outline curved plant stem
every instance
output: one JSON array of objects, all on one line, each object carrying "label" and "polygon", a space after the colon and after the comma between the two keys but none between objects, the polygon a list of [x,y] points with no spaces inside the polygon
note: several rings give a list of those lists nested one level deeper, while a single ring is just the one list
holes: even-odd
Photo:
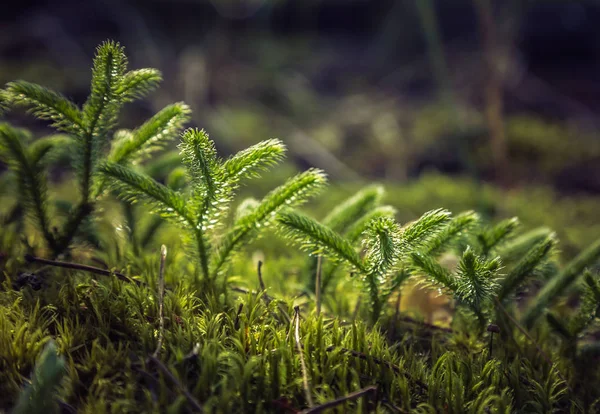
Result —
[{"label": "curved plant stem", "polygon": [[303,353],[303,349],[302,345],[300,341],[299,330],[300,313],[298,305],[294,308],[295,312],[295,339],[300,358],[302,370],[303,380],[304,389],[308,404],[311,409],[314,405],[312,398],[309,382],[307,369]]},{"label": "curved plant stem", "polygon": [[132,282],[138,285],[143,285],[143,282],[130,278],[121,273],[102,269],[96,267],[80,264],[68,262],[64,262],[45,259],[28,254],[24,257],[27,262],[35,262],[52,266],[85,271],[105,276],[115,276],[119,279],[126,282]]},{"label": "curved plant stem", "polygon": [[165,245],[161,245],[161,252],[159,274],[158,298],[159,304],[159,336],[158,340],[157,347],[153,355],[154,357],[158,357],[160,350],[162,347],[164,336],[164,305],[165,283],[164,277],[165,265],[167,250]]},{"label": "curved plant stem", "polygon": [[322,404],[306,410],[299,412],[302,414],[311,414],[320,413],[324,411],[342,404],[348,401],[354,400],[359,398],[368,394],[377,394],[377,386],[372,385],[362,389],[346,395],[342,397]]}]

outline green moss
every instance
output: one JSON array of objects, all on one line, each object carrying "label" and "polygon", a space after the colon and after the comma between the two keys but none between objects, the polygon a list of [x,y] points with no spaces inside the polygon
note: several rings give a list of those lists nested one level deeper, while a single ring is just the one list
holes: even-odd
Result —
[{"label": "green moss", "polygon": [[[183,105],[174,124],[160,114],[136,131],[112,131],[121,105],[154,89],[161,75],[152,69],[126,72],[123,48],[109,41],[98,49],[90,98],[81,110],[58,93],[26,82],[10,83],[6,105],[27,104],[36,115],[78,139],[83,153],[61,155],[73,163],[75,174],[57,185],[47,185],[44,140],[28,144],[28,134],[2,124],[0,154],[15,173],[4,183],[14,196],[3,197],[3,231],[0,235],[0,410],[40,412],[38,406],[85,413],[190,412],[198,411],[222,413],[322,411],[330,403],[332,412],[562,412],[593,412],[598,409],[600,382],[597,330],[600,285],[596,269],[598,251],[594,199],[560,199],[547,189],[505,193],[487,185],[429,175],[418,182],[391,189],[382,207],[383,187],[370,187],[342,204],[343,192],[333,191],[311,210],[326,218],[321,222],[289,209],[313,193],[308,187],[326,185],[323,173],[303,173],[266,196],[262,203],[246,199],[235,213],[224,213],[236,181],[281,158],[262,155],[277,141],[259,144],[222,162],[204,131],[187,129],[182,150],[190,176],[168,178],[169,188],[148,175],[119,163],[137,148],[144,153],[155,150],[158,138],[176,133],[189,112]],[[450,326],[431,325],[400,312],[400,300],[407,278],[448,294],[452,319]],[[311,252],[354,267],[356,277],[342,266],[331,268],[330,288],[321,292],[322,313],[308,281],[313,279],[314,263],[272,233],[248,250],[253,235],[270,224]],[[538,223],[555,227],[560,236],[574,234],[561,261],[556,254],[554,235],[545,228],[524,232]],[[121,204],[102,191],[108,174],[127,187],[115,186],[115,194],[125,199]],[[166,178],[179,166],[171,160],[145,167]],[[81,197],[65,203],[59,193],[77,187]],[[197,236],[193,253],[181,235],[181,228]],[[198,275],[216,260],[216,270],[198,284]],[[148,218],[151,206],[174,223]],[[104,150],[103,141],[114,137],[118,140],[110,152]],[[163,262],[157,246],[167,244],[169,254]],[[63,138],[51,140],[56,148],[65,150]],[[159,282],[166,281],[167,293],[159,296]],[[105,154],[111,160],[113,164],[98,164]],[[538,317],[553,307],[546,321]],[[521,314],[531,331],[520,325]],[[513,215],[521,215],[522,230]],[[530,294],[545,284],[538,295]]]}]

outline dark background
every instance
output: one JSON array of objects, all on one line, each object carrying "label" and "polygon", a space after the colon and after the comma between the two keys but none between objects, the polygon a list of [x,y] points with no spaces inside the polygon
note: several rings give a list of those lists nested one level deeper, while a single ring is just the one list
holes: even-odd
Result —
[{"label": "dark background", "polygon": [[[453,132],[441,138],[436,150],[424,149],[406,171],[398,174],[390,165],[399,160],[393,156],[386,158],[383,150],[372,154],[367,130],[343,127],[334,144],[314,136],[331,125],[346,124],[353,118],[345,103],[348,97],[360,96],[351,108],[371,107],[377,115],[379,102],[394,102],[385,110],[412,120],[416,115],[412,111],[441,101],[440,85],[420,17],[417,0],[321,0],[305,1],[267,0],[219,0],[71,1],[12,1],[1,13],[0,82],[23,78],[57,88],[80,104],[88,94],[89,71],[95,46],[109,37],[124,44],[132,67],[157,67],[165,74],[163,86],[150,101],[130,108],[123,124],[133,127],[163,104],[183,99],[194,109],[194,122],[220,135],[217,143],[225,153],[270,134],[281,137],[304,136],[305,141],[290,141],[294,160],[302,167],[312,164],[330,169],[334,178],[386,177],[400,180],[414,176],[430,166],[451,174],[468,172],[468,168],[456,157],[436,154],[457,152]],[[600,4],[589,1],[513,1],[492,2],[497,40],[505,56],[502,86],[504,116],[524,115],[572,126],[597,143],[600,105]],[[472,0],[433,1],[454,104],[483,112],[482,91],[486,83],[481,64],[481,36]],[[600,192],[600,174],[596,157],[567,164],[558,174],[548,178],[539,170],[519,179],[546,181],[564,191]],[[322,155],[302,154],[300,148],[309,140],[324,151]],[[477,129],[460,134],[479,136]],[[490,175],[482,168],[479,175],[484,178]]]}]

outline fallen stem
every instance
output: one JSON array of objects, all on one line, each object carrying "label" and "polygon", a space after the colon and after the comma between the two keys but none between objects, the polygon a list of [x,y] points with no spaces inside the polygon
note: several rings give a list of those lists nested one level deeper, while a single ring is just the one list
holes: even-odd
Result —
[{"label": "fallen stem", "polygon": [[132,282],[140,286],[144,283],[134,279],[131,279],[123,274],[118,272],[106,270],[99,268],[91,266],[69,262],[65,262],[45,259],[28,254],[27,253],[24,257],[27,262],[35,262],[44,264],[52,266],[84,271],[101,275],[106,276],[115,276],[119,279],[123,281],[131,283]]},{"label": "fallen stem", "polygon": [[348,401],[354,400],[359,398],[365,395],[372,393],[376,395],[377,391],[377,386],[371,385],[360,390],[356,391],[334,400],[330,401],[309,409],[301,411],[301,414],[312,414],[319,413],[342,404]]},{"label": "fallen stem", "polygon": [[149,357],[149,361],[153,362],[162,373],[178,388],[186,398],[191,406],[198,412],[202,412],[203,408],[202,406],[187,389],[171,372],[159,359],[151,355]]}]

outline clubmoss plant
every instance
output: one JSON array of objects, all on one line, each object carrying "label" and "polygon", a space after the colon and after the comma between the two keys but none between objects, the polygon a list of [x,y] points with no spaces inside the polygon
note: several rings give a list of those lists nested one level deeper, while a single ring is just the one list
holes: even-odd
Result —
[{"label": "clubmoss plant", "polygon": [[[99,164],[105,160],[120,164],[137,163],[174,136],[189,117],[189,108],[181,103],[170,105],[160,111],[135,131],[120,130],[116,132],[110,152],[106,153],[117,123],[119,113],[124,104],[140,99],[156,88],[161,80],[161,73],[154,69],[143,69],[127,71],[127,60],[122,45],[108,40],[97,48],[92,71],[91,92],[81,108],[61,94],[39,85],[21,80],[8,83],[3,93],[3,104],[10,108],[25,107],[38,119],[49,121],[53,127],[64,135],[39,140],[26,148],[27,133],[4,124],[0,126],[0,155],[17,177],[17,184],[22,207],[33,220],[53,258],[66,252],[92,214],[97,200],[103,194],[104,182],[98,171]],[[50,150],[57,147],[62,151],[67,151],[78,182],[79,201],[70,208],[60,231],[48,212],[47,181],[45,166],[43,162]]]},{"label": "clubmoss plant", "polygon": [[239,216],[230,228],[223,232],[224,224],[236,189],[244,178],[253,177],[279,161],[284,156],[285,148],[281,141],[274,139],[265,141],[240,152],[225,160],[218,159],[213,141],[204,130],[188,129],[183,133],[180,149],[190,184],[189,191],[176,191],[133,169],[111,162],[100,165],[100,171],[110,179],[119,197],[131,202],[144,201],[151,205],[156,212],[185,230],[187,234],[204,281],[214,280],[225,269],[232,254],[237,251],[259,234],[260,230],[270,225],[276,213],[285,207],[299,205],[320,189],[326,181],[323,171],[311,169],[292,178],[286,183],[275,189],[244,214]]},{"label": "clubmoss plant", "polygon": [[353,243],[330,228],[303,214],[291,211],[286,211],[279,214],[277,219],[283,236],[288,238],[313,255],[323,255],[333,260],[348,265],[352,272],[360,274],[370,301],[371,317],[372,323],[376,322],[388,297],[404,280],[404,272],[399,272],[398,264],[403,262],[413,251],[426,243],[434,234],[438,234],[449,219],[450,215],[448,211],[442,209],[429,212],[403,229],[391,217],[376,217],[367,222],[361,241],[364,257],[360,255]]},{"label": "clubmoss plant", "polygon": [[[368,185],[352,196],[344,200],[323,218],[322,224],[330,228],[334,231],[347,238],[350,243],[354,244],[358,243],[362,234],[366,229],[370,221],[378,217],[394,217],[396,210],[391,206],[380,204],[385,192],[384,188],[380,185]],[[321,292],[326,293],[333,279],[340,263],[324,261],[321,268]],[[312,257],[310,260],[308,289],[312,292],[316,292],[316,279],[318,258]]]},{"label": "clubmoss plant", "polygon": [[[280,162],[286,149],[277,138],[262,142],[222,160],[205,130],[182,128],[190,113],[184,104],[169,105],[135,130],[114,130],[120,106],[153,90],[161,76],[155,70],[126,71],[126,60],[119,45],[108,41],[99,47],[95,60],[90,98],[80,108],[55,92],[19,80],[0,92],[0,111],[24,105],[41,119],[49,120],[61,134],[33,141],[27,131],[0,124],[0,155],[10,168],[1,185],[18,189],[4,222],[12,223],[0,237],[0,411],[37,412],[58,406],[65,412],[204,412],[227,413],[276,412],[470,412],[597,412],[600,405],[597,328],[600,312],[600,283],[595,265],[600,257],[600,240],[563,265],[558,256],[556,234],[543,227],[522,233],[514,217],[489,225],[473,210],[452,216],[446,209],[435,209],[402,226],[395,219],[395,208],[381,205],[382,187],[368,186],[336,207],[320,222],[294,210],[327,183],[323,171],[312,169],[293,177],[260,200],[246,199],[230,212],[239,185]],[[321,291],[333,302],[368,297],[369,323],[364,323],[360,312],[313,312],[312,296],[305,296],[306,277],[294,279],[294,263],[306,269],[307,257],[291,254],[283,260],[268,263],[268,276],[282,288],[267,295],[260,267],[258,293],[231,284],[227,270],[232,264],[247,269],[247,261],[239,252],[271,226],[314,256],[308,259],[312,267],[323,257],[324,288],[335,281],[336,266],[344,266],[360,279],[360,290],[344,285],[344,298],[335,297],[332,288]],[[401,289],[408,277],[447,293],[456,305],[450,327],[440,327],[386,311],[391,294]],[[66,255],[96,232],[101,243],[87,247],[91,257],[108,269],[41,259],[44,278],[35,285],[23,283],[23,255],[39,247],[35,237],[41,234],[50,256]],[[66,155],[72,163],[80,199],[72,206],[50,196],[48,170],[53,161]],[[108,226],[100,226],[99,202],[111,204],[110,194],[119,197],[127,230],[125,242],[110,217]],[[175,225],[163,227],[165,238],[187,241],[155,252],[150,241],[164,219]],[[170,152],[148,164],[148,157],[177,135],[181,137],[178,153]],[[135,283],[110,268],[133,269],[146,283]],[[143,222],[143,206],[151,207],[157,218]],[[256,281],[256,275],[240,272],[236,282]],[[21,226],[25,214],[35,226]],[[105,276],[96,280],[89,277],[88,270]],[[492,352],[487,335],[495,332]],[[63,222],[54,216],[65,210]],[[214,282],[222,276],[223,290]]]}]

